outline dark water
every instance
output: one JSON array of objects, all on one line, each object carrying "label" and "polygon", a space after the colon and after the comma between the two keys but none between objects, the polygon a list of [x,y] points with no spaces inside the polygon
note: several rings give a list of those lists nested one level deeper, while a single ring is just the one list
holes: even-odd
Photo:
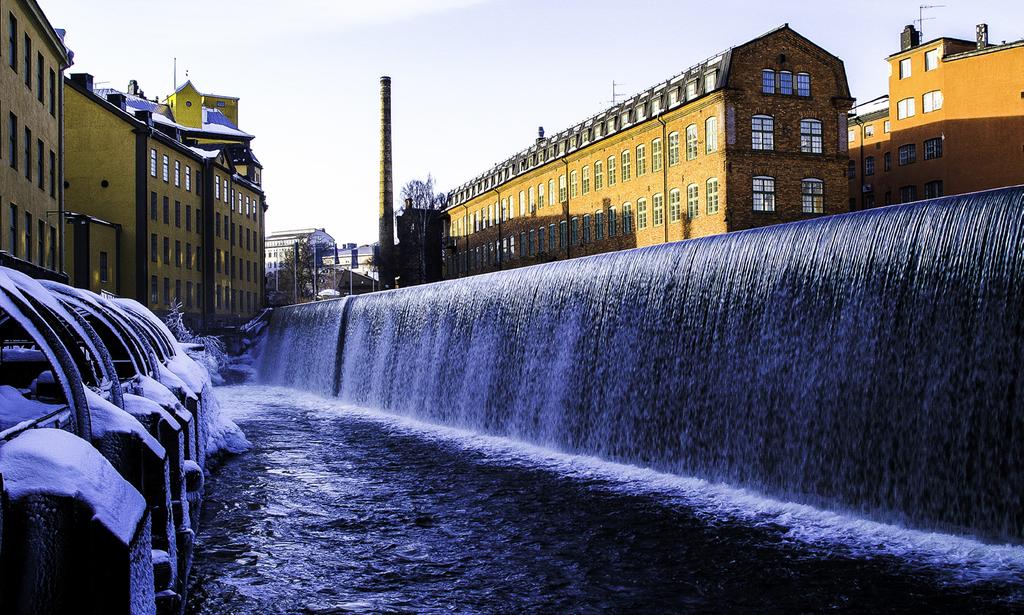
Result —
[{"label": "dark water", "polygon": [[974,533],[1024,544],[1024,189],[1013,187],[567,261],[280,311],[271,323],[262,381],[336,395],[343,401],[471,431],[750,488],[782,498],[932,530]]},{"label": "dark water", "polygon": [[233,413],[255,447],[250,453],[228,461],[210,480],[192,583],[190,613],[466,613],[863,612],[980,612],[1024,609],[1024,548],[991,546],[947,536],[902,530],[713,486],[577,457],[561,456],[468,434],[441,433],[374,413],[345,410],[338,402],[303,396],[287,389],[233,387],[219,390],[227,412]]}]

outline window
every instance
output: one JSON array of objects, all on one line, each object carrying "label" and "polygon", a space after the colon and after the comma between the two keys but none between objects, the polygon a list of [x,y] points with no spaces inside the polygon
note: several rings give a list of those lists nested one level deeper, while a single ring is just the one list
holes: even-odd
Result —
[{"label": "window", "polygon": [[706,154],[709,154],[718,150],[718,145],[717,116],[711,116],[706,119],[705,124]]},{"label": "window", "polygon": [[542,227],[537,230],[537,249],[538,253],[543,253],[546,251],[545,246],[546,229]]},{"label": "window", "polygon": [[[220,199],[221,185],[219,176],[215,176],[214,187],[215,187],[215,191],[214,195],[216,201]],[[155,178],[155,158],[154,156],[153,166],[154,170],[153,175]]]},{"label": "window", "polygon": [[577,170],[570,171],[570,197],[573,198],[577,197],[578,192],[577,187],[578,183],[577,178]]},{"label": "window", "polygon": [[583,224],[582,243],[587,244],[591,242],[591,217],[588,213],[583,216]]},{"label": "window", "polygon": [[693,160],[697,157],[698,149],[698,129],[696,124],[691,124],[686,129],[686,160]]},{"label": "window", "polygon": [[912,75],[912,66],[910,58],[906,58],[899,61],[899,79],[906,79]]},{"label": "window", "polygon": [[891,124],[890,120],[885,120],[883,124],[883,132],[887,134],[889,133],[891,128]]},{"label": "window", "polygon": [[191,167],[187,165],[185,167],[185,190],[191,193]]},{"label": "window", "polygon": [[687,82],[686,87],[686,96],[687,100],[691,100],[696,98],[698,90],[698,80],[694,79]]},{"label": "window", "polygon": [[170,292],[170,282],[169,278],[164,277],[163,280],[163,303],[166,305],[170,305],[171,301]]},{"label": "window", "polygon": [[621,181],[627,181],[631,179],[631,154],[630,150],[625,150],[620,154],[621,170]]},{"label": "window", "polygon": [[28,212],[24,212],[25,256],[27,261],[32,262],[33,258],[32,231],[32,215]]},{"label": "window", "polygon": [[187,242],[186,241],[185,254],[185,263],[186,269],[191,270],[193,266],[192,253],[192,244]]},{"label": "window", "polygon": [[181,205],[180,201],[175,201],[174,215],[175,225],[177,228],[181,228]]},{"label": "window", "polygon": [[688,219],[695,219],[699,214],[699,189],[697,183],[692,183],[687,186],[687,213]]},{"label": "window", "polygon": [[647,228],[648,224],[648,220],[647,203],[646,199],[641,198],[637,200],[637,228],[641,230]]},{"label": "window", "polygon": [[800,121],[801,143],[801,152],[818,154],[822,153],[822,122],[814,119],[806,119]]},{"label": "window", "polygon": [[679,189],[674,189],[669,192],[669,219],[671,223],[675,223],[679,221],[681,217],[680,205],[681,195]]},{"label": "window", "polygon": [[51,149],[49,152],[49,194],[52,198],[56,199],[57,168],[56,155]]},{"label": "window", "polygon": [[929,113],[942,109],[943,103],[943,96],[941,90],[936,90],[934,91],[926,92],[923,96],[923,113]]},{"label": "window", "polygon": [[604,177],[603,166],[603,161],[598,161],[594,163],[594,190],[600,190],[603,186]]},{"label": "window", "polygon": [[900,146],[898,150],[899,158],[899,166],[904,166],[916,162],[916,144],[905,144],[907,145]]},{"label": "window", "polygon": [[856,139],[857,134],[855,130],[856,129],[850,128],[848,131],[847,139],[848,143],[853,143]]},{"label": "window", "polygon": [[892,165],[892,161],[891,152],[885,152],[883,156],[883,167],[885,172],[891,171]]},{"label": "window", "polygon": [[718,182],[717,178],[709,178],[706,182],[706,211],[708,215],[712,215],[718,213],[719,209],[719,203]]},{"label": "window", "polygon": [[582,168],[582,192],[584,195],[589,193],[590,189],[590,169],[589,165]]},{"label": "window", "polygon": [[652,140],[652,171],[656,172],[662,170],[663,162],[662,142],[660,138]]},{"label": "window", "polygon": [[157,177],[157,153],[156,149],[151,149],[150,156],[150,173],[152,177]]},{"label": "window", "polygon": [[40,190],[45,190],[45,149],[42,140],[37,140],[37,185]]},{"label": "window", "polygon": [[901,203],[907,203],[912,202],[917,200],[917,196],[916,185],[911,185],[907,186],[900,187],[900,195]]},{"label": "window", "polygon": [[562,174],[559,178],[559,188],[558,195],[559,203],[564,203],[567,199],[566,176]]},{"label": "window", "polygon": [[668,135],[668,151],[669,165],[672,166],[678,164],[679,160],[679,132],[673,132]]},{"label": "window", "polygon": [[[565,220],[561,220],[559,224],[559,249],[565,249],[567,242],[567,224]],[[553,224],[549,229],[554,229]],[[552,241],[548,243],[554,243]]]},{"label": "window", "polygon": [[897,105],[897,116],[900,120],[915,116],[915,98],[906,98],[899,101]]},{"label": "window", "polygon": [[616,172],[617,168],[615,156],[610,156],[607,161],[608,177],[607,185],[610,187],[616,185]]},{"label": "window", "polygon": [[631,234],[633,230],[633,221],[631,207],[631,203],[625,203],[622,208],[622,216],[623,234]]},{"label": "window", "polygon": [[772,116],[760,115],[755,115],[752,119],[752,148],[755,150],[774,150],[774,122]]},{"label": "window", "polygon": [[28,127],[24,127],[24,170],[26,179],[31,181],[32,177],[32,132]]},{"label": "window", "polygon": [[875,168],[875,160],[873,156],[867,156],[864,161],[864,167],[863,172],[864,176],[870,176],[874,174]]},{"label": "window", "polygon": [[51,116],[55,116],[56,112],[56,74],[54,70],[50,68],[49,73],[49,91],[48,102],[49,112]]},{"label": "window", "polygon": [[158,197],[156,192],[151,192],[150,205],[150,216],[153,221],[158,221]]},{"label": "window", "polygon": [[18,247],[18,207],[13,203],[9,205],[9,249],[12,255],[17,257],[19,252]]},{"label": "window", "polygon": [[607,223],[608,227],[608,236],[609,238],[617,236],[618,228],[617,211],[615,207],[610,207],[608,211],[608,219]]},{"label": "window", "polygon": [[165,196],[163,198],[163,223],[170,225],[170,216],[169,197]]},{"label": "window", "polygon": [[779,71],[779,94],[789,95],[793,95],[793,74],[789,71]]},{"label": "window", "polygon": [[824,209],[823,204],[823,182],[817,179],[810,178],[802,180],[801,184],[802,202],[802,209],[803,213],[823,213]]},{"label": "window", "polygon": [[937,48],[925,52],[924,58],[925,60],[925,72],[929,71],[934,70],[938,67],[939,58],[938,54],[939,50]]},{"label": "window", "polygon": [[594,235],[596,242],[604,239],[604,216],[603,211],[599,210],[595,212],[594,219]]},{"label": "window", "polygon": [[150,247],[150,254],[151,262],[158,263],[158,239],[156,234],[151,234]]},{"label": "window", "polygon": [[[44,59],[41,53],[37,53],[36,64],[36,77],[37,99],[40,103],[44,102],[44,96],[45,92],[44,87],[44,78],[45,72]],[[40,260],[42,260],[42,254],[40,254]]]},{"label": "window", "polygon": [[26,32],[23,39],[24,45],[24,82],[27,88],[31,89],[32,77],[31,71],[32,63],[32,40]]},{"label": "window", "polygon": [[762,92],[766,94],[774,94],[776,90],[775,87],[775,71],[770,69],[764,69],[762,72]]},{"label": "window", "polygon": [[182,248],[180,240],[175,240],[175,266],[181,269],[182,263]]},{"label": "window", "polygon": [[[555,250],[556,240],[556,226],[553,224],[549,224],[548,229],[548,250],[551,251]],[[561,223],[563,240],[564,242],[564,228],[565,222],[563,221]]]},{"label": "window", "polygon": [[653,198],[652,217],[653,226],[660,226],[664,224],[664,198],[662,194],[655,194]]},{"label": "window", "polygon": [[867,138],[873,137],[875,133],[874,126],[873,124],[869,124],[864,127],[864,137]]},{"label": "window", "polygon": [[847,169],[847,177],[851,179],[856,178],[856,165],[855,161],[851,159],[852,160],[848,160]]},{"label": "window", "polygon": [[924,187],[924,194],[925,198],[937,198],[943,196],[943,184],[942,180],[935,180],[926,183]]},{"label": "window", "polygon": [[[534,187],[530,186],[528,190],[529,204],[529,210],[532,214],[536,211],[537,205],[537,194]],[[543,190],[543,184],[539,184],[537,187],[538,192]],[[543,197],[541,193],[541,200]]]},{"label": "window", "polygon": [[170,254],[170,239],[167,237],[163,237],[163,265],[171,265]]},{"label": "window", "polygon": [[175,160],[174,165],[174,185],[179,188],[181,184],[181,168],[180,161]]},{"label": "window", "polygon": [[717,71],[711,71],[713,72],[706,73],[704,77],[704,89],[705,93],[709,92],[715,89],[717,85],[718,76]]},{"label": "window", "polygon": [[44,266],[46,253],[45,249],[46,243],[45,244],[46,236],[46,224],[44,220],[38,218],[37,223],[37,253],[38,263],[40,266]]},{"label": "window", "polygon": [[771,177],[761,176],[753,177],[753,210],[769,212],[775,210],[775,180]]},{"label": "window", "polygon": [[17,72],[18,43],[17,38],[18,27],[16,18],[12,12],[9,16],[9,46],[8,50],[9,64],[12,69]]},{"label": "window", "polygon": [[802,73],[797,73],[797,95],[803,97],[809,97],[811,94],[811,77],[809,73]]},{"label": "window", "polygon": [[646,150],[645,145],[638,145],[636,148],[636,174],[638,177],[646,174]]},{"label": "window", "polygon": [[548,205],[555,205],[555,196],[554,179],[549,179],[548,184]]},{"label": "window", "polygon": [[924,141],[924,159],[928,160],[942,157],[942,151],[943,141],[942,137],[938,137],[930,139]]},{"label": "window", "polygon": [[12,113],[9,113],[9,123],[8,127],[9,141],[9,163],[10,167],[16,170],[18,169],[18,158],[19,154],[18,149],[18,117]]},{"label": "window", "polygon": [[150,300],[151,304],[157,304],[159,300],[158,279],[156,276],[151,276],[150,285]]}]

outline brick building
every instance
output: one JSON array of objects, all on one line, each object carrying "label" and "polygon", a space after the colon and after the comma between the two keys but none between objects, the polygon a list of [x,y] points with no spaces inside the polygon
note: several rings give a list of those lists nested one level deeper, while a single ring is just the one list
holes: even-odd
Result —
[{"label": "brick building", "polygon": [[451,278],[548,261],[727,232],[847,211],[847,114],[852,105],[843,62],[786,25],[726,51],[571,128],[545,138],[542,130],[535,144],[450,192],[444,231],[445,277]]},{"label": "brick building", "polygon": [[849,123],[850,158],[848,166],[850,208],[857,209],[1024,183],[1024,40],[996,45],[989,44],[987,24],[979,24],[975,41],[941,37],[922,43],[914,26],[907,26],[902,33],[900,50],[887,58],[890,67],[889,94],[856,109]]}]

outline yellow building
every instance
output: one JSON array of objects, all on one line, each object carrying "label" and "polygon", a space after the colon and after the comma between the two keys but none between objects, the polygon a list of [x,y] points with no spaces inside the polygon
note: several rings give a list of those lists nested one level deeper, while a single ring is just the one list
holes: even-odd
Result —
[{"label": "yellow building", "polygon": [[843,62],[786,25],[697,64],[686,71],[571,128],[547,137],[541,132],[535,144],[451,192],[444,235],[446,244],[445,277],[449,278],[548,261],[691,238],[847,211],[845,168],[847,157],[847,113],[852,104]]},{"label": "yellow building", "polygon": [[851,208],[858,209],[1024,183],[1024,40],[996,45],[989,44],[987,24],[979,24],[975,41],[941,37],[922,43],[914,26],[907,26],[901,34],[901,50],[887,58],[890,67],[889,94],[856,109],[850,120],[849,196]]},{"label": "yellow building", "polygon": [[207,329],[246,321],[264,305],[263,247],[265,199],[260,183],[262,167],[249,146],[253,137],[240,130],[217,109],[199,109],[188,117],[198,125],[181,124],[169,105],[173,99],[182,110],[201,105],[201,98],[186,106],[182,88],[163,103],[148,99],[133,81],[126,92],[95,87],[91,75],[77,74],[66,80],[68,129],[67,197],[70,225],[75,228],[75,249],[69,252],[68,267],[76,284],[136,298],[158,313],[178,302],[191,324]]},{"label": "yellow building", "polygon": [[70,64],[69,53],[62,40],[62,34],[55,31],[35,0],[11,0],[0,11],[3,38],[0,66],[0,230],[0,265],[14,267],[34,276],[63,280],[63,229],[61,223],[64,205],[62,192],[63,72]]}]

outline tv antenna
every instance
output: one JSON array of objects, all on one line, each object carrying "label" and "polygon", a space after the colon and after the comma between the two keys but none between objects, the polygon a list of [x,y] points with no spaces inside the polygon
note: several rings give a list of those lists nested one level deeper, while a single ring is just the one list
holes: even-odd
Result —
[{"label": "tv antenna", "polygon": [[922,41],[924,40],[923,31],[923,22],[927,20],[932,20],[936,18],[932,17],[926,18],[923,15],[926,10],[937,8],[945,8],[947,5],[931,5],[923,4],[919,6],[919,19],[917,20],[919,33]]},{"label": "tv antenna", "polygon": [[613,80],[612,83],[612,98],[610,104],[614,106],[618,103],[618,98],[623,95],[618,93],[617,86],[627,85]]}]

